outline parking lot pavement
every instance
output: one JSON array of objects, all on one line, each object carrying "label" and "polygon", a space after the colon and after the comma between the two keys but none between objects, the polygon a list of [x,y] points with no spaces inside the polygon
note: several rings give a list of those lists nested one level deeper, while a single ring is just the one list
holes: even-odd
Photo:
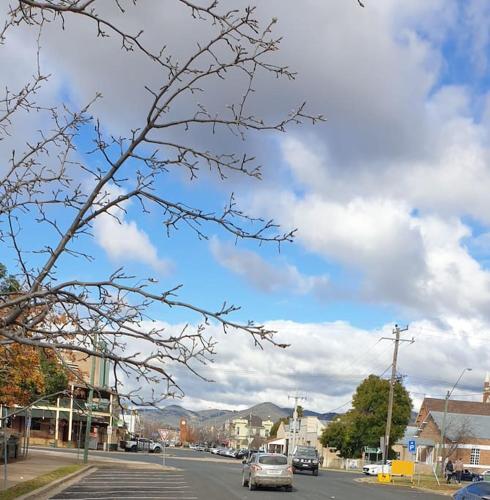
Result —
[{"label": "parking lot pavement", "polygon": [[49,498],[56,499],[76,499],[80,500],[97,499],[157,499],[180,500],[198,500],[198,496],[193,493],[182,472],[167,472],[155,470],[143,470],[116,468],[104,468],[95,471],[85,477],[79,482]]}]

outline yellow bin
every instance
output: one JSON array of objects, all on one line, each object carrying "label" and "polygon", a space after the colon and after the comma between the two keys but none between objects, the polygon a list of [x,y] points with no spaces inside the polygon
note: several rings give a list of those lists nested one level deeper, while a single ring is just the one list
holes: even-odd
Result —
[{"label": "yellow bin", "polygon": [[377,478],[379,483],[390,483],[391,481],[391,475],[387,473],[378,473]]}]

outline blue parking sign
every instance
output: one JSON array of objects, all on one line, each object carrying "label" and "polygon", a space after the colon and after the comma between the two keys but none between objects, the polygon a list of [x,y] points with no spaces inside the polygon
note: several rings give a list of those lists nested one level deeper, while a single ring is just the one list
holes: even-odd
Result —
[{"label": "blue parking sign", "polygon": [[409,440],[408,443],[408,448],[410,453],[416,453],[416,441],[414,440]]}]

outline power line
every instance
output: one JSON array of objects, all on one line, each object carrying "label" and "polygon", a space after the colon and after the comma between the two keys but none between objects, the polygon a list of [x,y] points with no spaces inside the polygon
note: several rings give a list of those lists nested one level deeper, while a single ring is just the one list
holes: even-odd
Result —
[{"label": "power line", "polygon": [[[333,409],[329,410],[323,413],[333,413],[339,409],[340,409],[344,407],[353,402],[353,398],[350,399],[350,400],[343,404]],[[388,365],[386,369],[379,375],[377,376],[380,378],[391,368],[391,364],[389,365]]]}]

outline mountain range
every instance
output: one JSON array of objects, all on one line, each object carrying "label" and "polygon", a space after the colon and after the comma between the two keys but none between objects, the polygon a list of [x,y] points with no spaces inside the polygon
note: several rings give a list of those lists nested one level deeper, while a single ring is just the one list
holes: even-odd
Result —
[{"label": "mountain range", "polygon": [[[274,423],[281,418],[292,416],[293,408],[282,408],[270,402],[264,402],[240,411],[215,409],[211,409],[194,411],[175,404],[160,408],[140,408],[139,412],[143,419],[155,422],[167,427],[178,428],[180,420],[184,417],[191,425],[200,426],[221,426],[226,420],[246,417],[250,415],[258,416],[263,420],[271,419]],[[315,416],[322,420],[332,420],[338,414],[334,413],[320,413],[304,409],[304,416]]]}]

